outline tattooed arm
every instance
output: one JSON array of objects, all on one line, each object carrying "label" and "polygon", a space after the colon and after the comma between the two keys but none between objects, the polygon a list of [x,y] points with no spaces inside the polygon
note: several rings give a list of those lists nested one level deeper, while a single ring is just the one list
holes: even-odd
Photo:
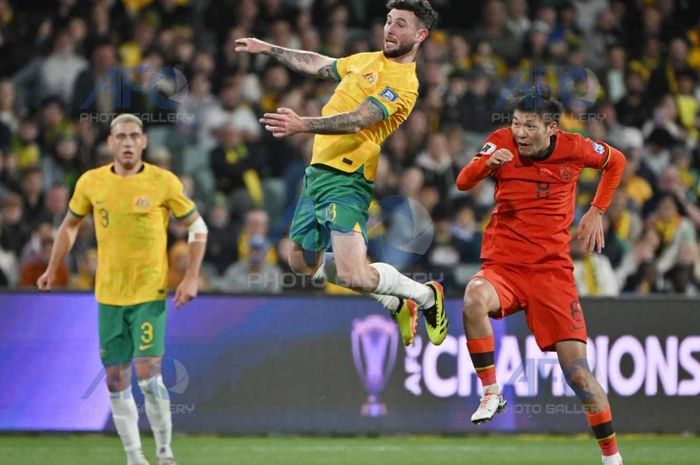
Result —
[{"label": "tattooed arm", "polygon": [[265,125],[265,129],[272,133],[273,137],[286,137],[297,133],[332,134],[351,134],[356,133],[367,127],[375,124],[384,119],[384,114],[379,105],[367,99],[354,111],[323,117],[301,117],[289,108],[279,108],[276,113],[266,113],[259,121]]},{"label": "tattooed arm", "polygon": [[290,49],[273,45],[263,41],[253,38],[242,38],[235,41],[236,44],[235,51],[239,52],[260,53],[268,55],[273,57],[296,72],[324,79],[337,81],[339,79],[333,69],[333,65],[335,59],[313,52]]}]

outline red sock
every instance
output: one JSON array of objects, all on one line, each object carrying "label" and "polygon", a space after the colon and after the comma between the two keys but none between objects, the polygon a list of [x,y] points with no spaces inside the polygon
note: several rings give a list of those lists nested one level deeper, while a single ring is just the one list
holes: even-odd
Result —
[{"label": "red sock", "polygon": [[616,454],[618,450],[615,432],[613,427],[611,410],[608,407],[606,410],[596,413],[586,413],[587,420],[598,442],[604,456],[608,456]]},{"label": "red sock", "polygon": [[494,349],[495,345],[493,336],[490,336],[482,338],[467,340],[467,347],[469,352],[476,372],[484,387],[497,384],[496,377],[494,359]]}]

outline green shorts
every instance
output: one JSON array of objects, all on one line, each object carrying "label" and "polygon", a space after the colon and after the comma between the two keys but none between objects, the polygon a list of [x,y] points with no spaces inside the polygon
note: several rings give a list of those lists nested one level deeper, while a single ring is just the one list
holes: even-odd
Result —
[{"label": "green shorts", "polygon": [[135,357],[161,357],[164,353],[164,344],[167,315],[165,299],[126,306],[116,306],[99,303],[99,326],[100,356],[104,366],[128,363]]},{"label": "green shorts", "polygon": [[305,250],[316,252],[328,249],[331,243],[330,231],[347,232],[355,231],[362,234],[367,242],[367,223],[369,207],[373,193],[373,183],[365,179],[361,171],[353,173],[345,173],[316,165],[306,167],[303,185],[303,190],[295,211],[290,231],[290,238]]}]

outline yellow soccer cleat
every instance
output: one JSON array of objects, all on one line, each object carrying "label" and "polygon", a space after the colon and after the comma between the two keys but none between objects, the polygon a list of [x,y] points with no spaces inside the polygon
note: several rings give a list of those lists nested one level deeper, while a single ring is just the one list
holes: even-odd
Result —
[{"label": "yellow soccer cleat", "polygon": [[430,341],[435,345],[440,345],[446,337],[449,326],[448,320],[444,306],[444,291],[442,285],[436,281],[430,281],[425,284],[431,288],[434,293],[435,299],[435,303],[431,308],[422,309],[423,316],[425,317],[427,331]]},{"label": "yellow soccer cleat", "polygon": [[396,322],[400,331],[403,343],[406,346],[411,345],[415,336],[417,325],[417,304],[413,301],[409,299],[401,299],[399,307],[396,311],[390,311],[391,316]]}]

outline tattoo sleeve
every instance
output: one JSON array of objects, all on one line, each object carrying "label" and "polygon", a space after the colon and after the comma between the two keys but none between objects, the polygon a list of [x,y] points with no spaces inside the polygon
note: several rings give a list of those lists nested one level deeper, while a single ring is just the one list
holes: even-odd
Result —
[{"label": "tattoo sleeve", "polygon": [[375,103],[368,99],[363,102],[355,111],[343,113],[325,117],[310,117],[304,118],[306,124],[307,132],[318,134],[350,134],[359,132],[363,129],[379,122],[384,118],[384,114],[381,108]]},{"label": "tattoo sleeve", "polygon": [[338,77],[333,68],[334,59],[314,52],[295,50],[276,46],[272,46],[268,54],[287,66],[294,71],[314,77],[318,77],[328,80],[339,81]]}]

